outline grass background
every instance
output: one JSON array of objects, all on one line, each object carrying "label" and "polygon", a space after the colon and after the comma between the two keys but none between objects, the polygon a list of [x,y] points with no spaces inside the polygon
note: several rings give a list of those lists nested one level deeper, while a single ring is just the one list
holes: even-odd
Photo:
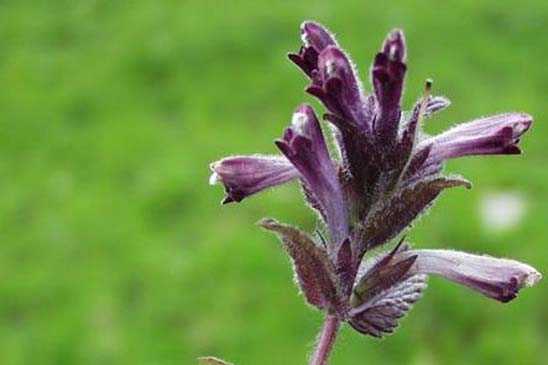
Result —
[{"label": "grass background", "polygon": [[[296,105],[311,98],[302,94],[306,81],[284,56],[299,47],[299,22],[312,18],[326,23],[352,55],[364,80],[371,60],[387,32],[396,25],[405,29],[410,49],[405,101],[408,107],[420,95],[424,78],[433,77],[435,92],[452,98],[453,107],[428,122],[426,129],[434,134],[459,121],[504,111],[521,110],[534,114],[536,122],[523,142],[524,156],[473,158],[450,162],[446,171],[461,173],[475,183],[473,191],[450,190],[408,236],[416,247],[445,247],[516,258],[547,272],[548,159],[546,155],[548,108],[548,2],[542,0],[525,2],[486,0],[380,2],[366,1],[153,1],[121,0],[72,1],[8,0],[0,3],[0,364],[192,364],[198,355],[218,355],[242,365],[304,364],[322,316],[305,305],[292,284],[291,269],[274,236],[263,233],[253,223],[266,215],[312,229],[315,217],[302,203],[298,187],[292,183],[233,206],[219,207],[223,189],[208,187],[208,163],[230,153],[274,153],[273,139],[279,137]],[[546,279],[506,306],[434,277],[424,299],[417,305],[396,334],[380,342],[344,328],[332,359],[332,364],[548,364],[548,292]],[[527,197],[527,215],[520,225],[507,233],[491,234],[480,223],[478,205],[484,193],[500,190],[517,191]]]}]

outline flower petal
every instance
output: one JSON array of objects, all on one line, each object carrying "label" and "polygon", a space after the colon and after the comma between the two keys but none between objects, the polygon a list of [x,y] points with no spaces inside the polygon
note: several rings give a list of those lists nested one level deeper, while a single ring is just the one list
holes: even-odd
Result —
[{"label": "flower petal", "polygon": [[483,255],[476,255],[450,250],[411,250],[401,254],[400,260],[409,257],[416,257],[415,263],[409,272],[415,274],[436,274],[477,291],[493,299],[503,302],[508,302],[516,297],[520,289],[532,286],[542,278],[541,274],[534,268],[526,264],[513,260],[496,258]]},{"label": "flower petal", "polygon": [[318,121],[311,106],[304,104],[294,112],[291,126],[286,129],[283,139],[276,141],[276,145],[299,171],[307,192],[314,200],[311,204],[318,208],[326,222],[330,231],[332,241],[336,244],[341,244],[348,234],[348,224],[345,207],[336,169],[331,159]]},{"label": "flower petal", "polygon": [[507,113],[484,118],[461,124],[435,137],[426,139],[419,144],[420,148],[432,143],[432,149],[426,162],[427,165],[448,159],[472,155],[499,154],[518,154],[521,152],[518,146],[519,138],[529,129],[533,119],[530,115],[522,113]]},{"label": "flower petal", "polygon": [[327,108],[332,112],[348,122],[365,130],[369,130],[372,116],[369,103],[363,91],[356,72],[352,63],[347,55],[338,46],[328,46],[320,53],[318,61],[319,77],[319,82],[323,90],[324,96],[311,92],[320,98]]},{"label": "flower petal", "polygon": [[300,68],[308,76],[312,78],[314,71],[318,71],[318,55],[323,49],[330,45],[336,45],[334,38],[328,30],[318,23],[310,21],[306,21],[301,24],[301,33],[303,44],[298,53],[292,53],[288,55],[288,58]]},{"label": "flower petal", "polygon": [[275,156],[253,155],[255,156],[236,156],[228,157],[212,163],[210,167],[213,172],[210,178],[210,184],[214,184],[220,182],[224,185],[227,194],[222,203],[238,202],[251,195],[271,187],[282,184],[299,177],[299,173],[294,167],[285,157]]},{"label": "flower petal", "polygon": [[337,45],[333,35],[322,25],[316,22],[312,21],[304,21],[301,25],[301,32],[303,43],[305,47],[311,47],[319,53],[320,52],[327,47],[331,45]]},{"label": "flower petal", "polygon": [[405,56],[406,51],[404,35],[402,31],[397,29],[390,32],[384,44],[381,52],[376,55],[371,71],[373,84],[378,108],[375,124],[375,129],[382,143],[393,143],[397,135],[401,112],[401,102],[404,80],[406,71]]},{"label": "flower petal", "polygon": [[306,91],[319,98],[330,111],[351,123],[364,125],[369,123],[371,118],[370,106],[363,94],[354,66],[348,57],[338,46],[331,33],[318,23],[307,21],[301,25],[303,44],[298,54],[291,54],[287,56],[313,80],[312,84]]}]

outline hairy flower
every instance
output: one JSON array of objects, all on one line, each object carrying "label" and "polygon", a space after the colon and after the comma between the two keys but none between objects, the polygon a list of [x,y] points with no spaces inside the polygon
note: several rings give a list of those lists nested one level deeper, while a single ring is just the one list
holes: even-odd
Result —
[{"label": "hairy flower", "polygon": [[291,126],[286,129],[283,138],[276,141],[276,145],[299,172],[308,198],[312,205],[317,208],[326,222],[335,243],[340,243],[348,236],[348,226],[343,198],[335,166],[329,154],[320,125],[310,105],[301,105],[293,115]]},{"label": "hairy flower", "polygon": [[211,164],[210,167],[213,172],[210,178],[210,184],[215,184],[220,181],[224,184],[227,194],[222,203],[238,202],[251,195],[273,186],[279,185],[291,180],[298,178],[298,172],[292,164],[286,159],[278,156],[253,155],[255,156],[234,156],[222,159]]},{"label": "hairy flower", "polygon": [[[261,226],[279,235],[293,263],[297,283],[309,304],[328,312],[327,330],[339,327],[332,320],[347,322],[359,332],[378,337],[391,332],[425,290],[427,275],[438,275],[502,302],[512,300],[522,288],[533,285],[542,277],[533,267],[515,261],[446,250],[413,250],[403,240],[391,250],[364,261],[364,255],[372,249],[387,244],[411,226],[445,189],[460,186],[471,188],[470,182],[458,176],[443,176],[443,163],[449,159],[472,155],[517,154],[521,152],[518,146],[521,136],[529,130],[533,118],[526,113],[505,113],[460,124],[437,136],[429,137],[422,132],[423,120],[451,105],[445,97],[431,95],[432,82],[427,80],[423,95],[408,112],[402,112],[402,97],[406,72],[407,48],[402,30],[391,30],[373,61],[371,69],[372,94],[363,90],[353,63],[328,30],[315,22],[304,22],[301,29],[303,43],[299,51],[288,56],[311,81],[306,90],[325,106],[324,118],[330,125],[338,152],[330,154],[319,122],[311,106],[305,104],[297,108],[282,138],[275,142],[284,157],[240,156],[226,158],[212,164],[212,180],[222,182],[227,192],[224,202],[239,201],[252,194],[293,179],[299,179],[309,204],[317,210],[329,233],[326,240],[321,233],[314,238],[293,227],[268,219],[260,222]],[[322,359],[322,346],[312,359]],[[312,360],[319,365],[324,360]]]}]

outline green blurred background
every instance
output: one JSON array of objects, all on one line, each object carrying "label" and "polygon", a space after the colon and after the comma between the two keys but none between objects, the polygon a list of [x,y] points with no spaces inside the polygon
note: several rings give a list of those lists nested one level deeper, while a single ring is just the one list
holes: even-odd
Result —
[{"label": "green blurred background", "polygon": [[[450,162],[446,171],[461,173],[475,183],[474,190],[449,190],[408,235],[416,247],[446,247],[515,258],[529,263],[546,273],[548,266],[547,226],[548,178],[546,149],[548,110],[548,2],[543,0],[523,2],[492,0],[380,2],[368,1],[56,1],[0,1],[0,364],[192,364],[198,355],[217,355],[241,365],[304,364],[323,316],[306,306],[293,285],[289,262],[274,238],[253,224],[267,215],[312,230],[316,216],[303,205],[298,185],[289,184],[236,205],[219,207],[223,188],[207,186],[209,162],[229,154],[275,153],[272,141],[280,135],[297,104],[313,100],[302,92],[308,81],[284,57],[300,45],[299,22],[314,18],[328,25],[355,60],[362,78],[367,79],[369,64],[388,30],[395,26],[404,27],[410,48],[405,103],[408,107],[420,96],[424,78],[433,77],[435,93],[450,96],[454,106],[428,122],[427,132],[439,132],[456,122],[504,111],[528,111],[537,121],[523,142],[524,156],[473,158]],[[331,364],[548,364],[548,296],[546,279],[505,306],[434,277],[427,292],[395,334],[379,342],[344,327]],[[494,231],[482,223],[480,205],[485,195],[506,190],[523,197],[525,217],[510,229]]]}]

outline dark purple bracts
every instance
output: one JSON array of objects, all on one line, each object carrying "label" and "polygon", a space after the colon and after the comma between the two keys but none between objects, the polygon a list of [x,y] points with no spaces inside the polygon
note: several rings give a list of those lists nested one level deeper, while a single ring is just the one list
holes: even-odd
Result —
[{"label": "dark purple bracts", "polygon": [[522,288],[535,284],[542,275],[532,267],[516,261],[447,250],[414,250],[402,239],[396,247],[375,257],[364,260],[365,254],[372,249],[387,244],[411,226],[445,189],[460,186],[471,188],[469,181],[457,176],[443,176],[443,163],[449,159],[473,155],[520,154],[519,139],[531,127],[532,117],[524,113],[506,113],[462,123],[435,137],[424,136],[422,129],[423,120],[451,105],[445,97],[431,95],[431,82],[427,81],[424,94],[407,113],[402,112],[402,97],[406,72],[407,49],[403,32],[397,29],[389,33],[371,67],[372,93],[364,91],[353,63],[328,30],[315,22],[304,22],[301,28],[303,44],[297,53],[288,56],[303,71],[310,81],[306,91],[318,99],[325,107],[324,119],[330,124],[338,153],[330,153],[317,117],[310,105],[304,104],[297,108],[282,138],[275,142],[283,156],[233,156],[212,163],[211,183],[222,182],[227,193],[223,203],[236,202],[265,189],[296,179],[301,182],[306,201],[318,212],[326,230],[312,237],[291,226],[268,219],[259,222],[262,227],[278,234],[292,261],[297,283],[309,304],[350,325],[361,333],[379,337],[392,332],[425,290],[428,275],[438,275],[501,302],[512,300]]}]

